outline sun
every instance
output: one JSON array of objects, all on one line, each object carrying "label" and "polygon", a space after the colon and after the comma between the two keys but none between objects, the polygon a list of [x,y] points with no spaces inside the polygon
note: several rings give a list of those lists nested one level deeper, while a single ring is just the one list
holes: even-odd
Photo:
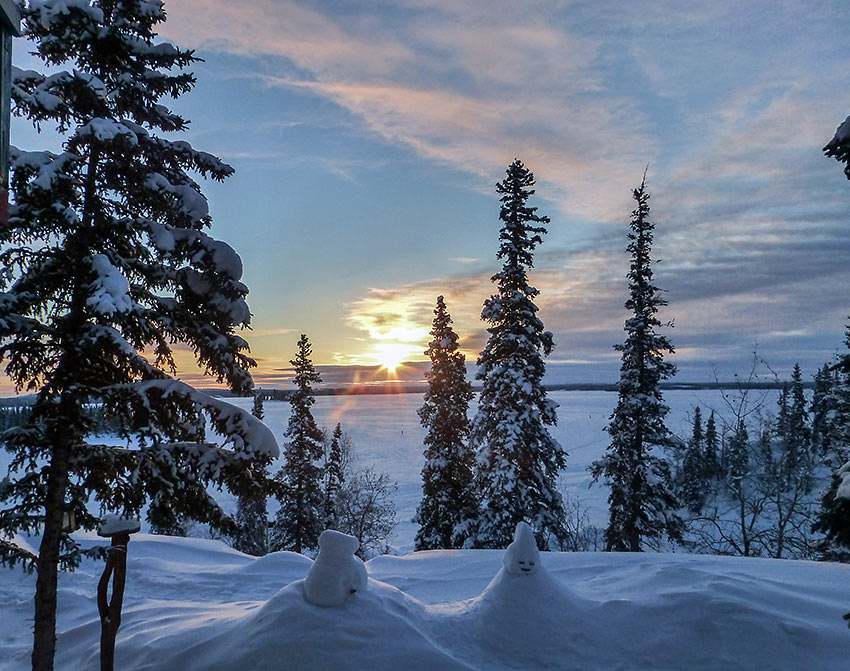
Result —
[{"label": "sun", "polygon": [[396,370],[409,355],[411,346],[399,343],[380,343],[373,346],[373,356],[379,365],[390,372],[395,372]]}]

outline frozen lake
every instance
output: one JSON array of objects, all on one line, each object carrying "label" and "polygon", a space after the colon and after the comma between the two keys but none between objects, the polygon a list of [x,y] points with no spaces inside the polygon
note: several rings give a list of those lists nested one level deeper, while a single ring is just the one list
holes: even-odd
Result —
[{"label": "frozen lake", "polygon": [[[373,465],[380,471],[387,472],[398,485],[396,500],[398,510],[397,525],[392,543],[397,552],[411,552],[416,526],[410,521],[421,498],[421,476],[424,430],[420,425],[417,411],[423,400],[422,394],[379,394],[375,395],[318,396],[313,409],[317,423],[331,431],[338,421],[352,438],[356,456],[363,467]],[[552,391],[548,396],[559,403],[558,424],[550,430],[568,453],[567,467],[562,476],[563,491],[571,497],[580,499],[595,526],[607,525],[607,489],[601,482],[592,486],[587,466],[603,454],[609,437],[604,430],[617,399],[616,391]],[[697,405],[723,413],[722,391],[714,390],[672,390],[664,392],[664,399],[671,408],[668,427],[682,437],[690,434],[693,408]],[[268,400],[265,404],[265,420],[281,443],[289,415],[289,403]],[[227,399],[245,409],[251,409],[252,399]],[[765,392],[750,392],[757,396]],[[475,412],[472,404],[469,416]]]},{"label": "frozen lake", "polygon": [[[420,425],[417,411],[423,400],[422,394],[399,394],[317,396],[313,410],[318,424],[331,432],[338,421],[353,441],[355,456],[360,467],[374,466],[378,471],[387,473],[399,485],[395,497],[397,509],[397,524],[391,543],[395,552],[401,554],[411,552],[416,526],[410,521],[421,498],[421,476],[424,430]],[[562,491],[573,499],[578,499],[587,511],[592,524],[602,527],[607,524],[607,488],[601,483],[592,485],[587,466],[604,453],[608,437],[604,430],[617,399],[616,391],[552,391],[548,396],[559,403],[558,424],[550,430],[568,453],[567,466],[561,477]],[[690,434],[693,407],[700,404],[707,418],[707,409],[714,408],[724,415],[723,392],[715,390],[672,390],[664,392],[664,399],[671,408],[667,426],[683,438]],[[289,402],[267,401],[265,405],[265,420],[281,444],[290,412]],[[235,511],[236,502],[230,495],[213,492],[227,511]],[[767,409],[773,412],[776,392],[754,392],[752,398],[768,397]],[[234,398],[227,401],[247,410],[253,405],[251,398]],[[10,460],[8,452],[0,451],[0,475],[4,475]],[[269,501],[269,513],[276,511],[275,501]],[[281,466],[278,461],[272,465],[272,474]],[[475,409],[474,401],[469,411],[471,417]]]}]

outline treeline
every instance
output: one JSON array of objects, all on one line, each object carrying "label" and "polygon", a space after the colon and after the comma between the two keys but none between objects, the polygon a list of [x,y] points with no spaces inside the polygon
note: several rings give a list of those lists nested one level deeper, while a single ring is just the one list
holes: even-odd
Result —
[{"label": "treeline", "polygon": [[[238,498],[234,529],[221,537],[240,551],[257,556],[280,550],[311,554],[318,550],[318,537],[324,529],[334,529],[356,537],[359,543],[357,554],[363,559],[389,551],[388,541],[394,527],[396,511],[393,499],[397,486],[388,476],[372,467],[363,468],[358,463],[353,442],[338,423],[332,433],[317,425],[311,410],[315,397],[314,385],[322,381],[312,362],[312,347],[306,335],[301,334],[296,357],[293,361],[295,389],[287,395],[291,410],[284,438],[281,467],[273,476],[266,469],[255,479],[250,490]],[[252,414],[260,420],[264,419],[264,393],[255,393]],[[186,530],[163,527],[154,516],[152,520],[154,532],[186,534]],[[279,506],[273,518],[268,517],[267,502],[270,497],[276,498]]]}]

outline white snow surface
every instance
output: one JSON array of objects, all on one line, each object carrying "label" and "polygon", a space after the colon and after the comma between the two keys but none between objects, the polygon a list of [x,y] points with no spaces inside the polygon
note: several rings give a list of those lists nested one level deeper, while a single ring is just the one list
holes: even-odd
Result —
[{"label": "white snow surface", "polygon": [[[314,606],[304,599],[304,579],[314,562],[300,555],[281,551],[259,559],[243,555],[217,541],[138,535],[130,540],[123,618],[116,645],[116,667],[126,671],[334,670],[571,669],[609,671],[615,669],[757,670],[845,669],[849,633],[840,614],[846,610],[850,567],[837,564],[670,554],[540,553],[543,569],[525,576],[503,570],[501,550],[428,551],[402,557],[384,556],[368,561],[369,587],[338,607]],[[57,661],[69,671],[97,668],[100,626],[94,594],[103,563],[86,560],[76,573],[60,575]],[[0,603],[4,603],[5,626],[0,641],[0,671],[28,669],[34,576],[7,570],[0,572]],[[77,535],[83,545],[103,541],[92,536]]]},{"label": "white snow surface", "polygon": [[[840,615],[850,609],[850,565],[673,554],[539,553],[541,571],[516,576],[503,571],[504,552],[479,550],[411,552],[416,525],[410,522],[421,496],[422,430],[416,415],[422,395],[404,394],[395,396],[317,396],[314,413],[321,426],[332,427],[339,421],[352,438],[360,467],[374,466],[397,480],[398,525],[392,541],[394,551],[405,556],[380,556],[366,563],[369,585],[340,607],[319,607],[304,600],[303,584],[313,561],[286,551],[254,559],[215,541],[134,534],[129,545],[124,614],[117,641],[116,667],[126,671],[209,670],[422,669],[694,670],[698,671],[836,669],[847,668],[850,633]],[[554,435],[570,453],[561,483],[569,496],[581,496],[594,524],[605,524],[607,489],[600,484],[589,489],[588,464],[602,456],[608,438],[603,429],[618,396],[609,392],[554,392],[549,395],[560,403]],[[104,564],[88,560],[74,573],[59,575],[58,670],[96,669],[100,626],[94,593]],[[0,603],[5,625],[0,634],[0,671],[29,669],[35,578],[15,569],[0,569]],[[721,409],[721,392],[675,391],[664,394],[671,407],[671,428],[684,436],[691,430],[688,413],[694,404]],[[265,402],[267,437],[282,437],[289,414],[289,403]],[[84,544],[108,544],[95,533],[74,535]],[[5,472],[9,455],[0,452],[0,469]],[[251,399],[230,399],[249,410]],[[232,512],[236,502],[224,498],[221,503]]]},{"label": "white snow surface", "polygon": [[139,518],[130,518],[113,514],[106,514],[103,518],[98,528],[97,532],[99,536],[108,537],[114,536],[120,534],[133,534],[139,531],[141,527],[141,523]]}]

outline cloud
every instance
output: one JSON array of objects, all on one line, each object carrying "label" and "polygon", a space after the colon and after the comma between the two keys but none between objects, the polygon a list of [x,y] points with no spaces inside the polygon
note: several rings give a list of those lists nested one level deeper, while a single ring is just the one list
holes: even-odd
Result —
[{"label": "cloud", "polygon": [[[558,3],[535,2],[536,11],[506,3],[463,3],[463,8],[451,8],[448,3],[408,3],[401,14],[360,7],[357,12],[329,15],[300,3],[260,1],[236,6],[223,0],[183,0],[169,11],[168,34],[203,48],[224,50],[257,59],[258,69],[246,75],[262,78],[268,84],[302,90],[330,100],[355,115],[379,139],[408,147],[423,158],[464,170],[486,189],[509,161],[518,156],[533,168],[540,181],[549,185],[545,196],[580,216],[612,220],[633,178],[652,152],[653,140],[646,134],[644,113],[601,81],[595,66],[599,43],[557,21]],[[628,144],[607,142],[612,130],[635,141]],[[265,59],[279,58],[275,73]]]},{"label": "cloud", "polygon": [[[506,163],[519,155],[537,174],[539,195],[557,204],[549,238],[537,253],[533,280],[541,289],[541,316],[556,333],[561,359],[611,360],[611,344],[621,340],[626,286],[625,229],[631,205],[629,194],[648,161],[656,231],[657,280],[671,302],[664,318],[675,318],[680,357],[732,358],[758,340],[786,357],[805,352],[813,366],[842,336],[848,282],[847,187],[839,168],[819,152],[845,114],[846,100],[834,92],[847,89],[850,58],[843,49],[843,24],[827,11],[812,13],[801,4],[714,2],[618,3],[613,11],[591,2],[406,0],[390,3],[333,3],[333,11],[304,2],[263,0],[239,5],[221,0],[184,0],[169,7],[168,35],[177,41],[249,58],[244,76],[330,102],[347,113],[345,120],[322,118],[322,124],[353,123],[358,134],[406,148],[433,165],[448,165],[470,175],[470,187],[488,191]],[[469,357],[481,348],[486,334],[478,318],[482,302],[493,290],[484,271],[373,288],[364,299],[348,304],[348,324],[369,338],[424,347],[436,295],[444,294]],[[288,160],[331,161],[325,168],[351,180],[357,165],[312,155]],[[476,264],[474,249],[457,263]]]}]

